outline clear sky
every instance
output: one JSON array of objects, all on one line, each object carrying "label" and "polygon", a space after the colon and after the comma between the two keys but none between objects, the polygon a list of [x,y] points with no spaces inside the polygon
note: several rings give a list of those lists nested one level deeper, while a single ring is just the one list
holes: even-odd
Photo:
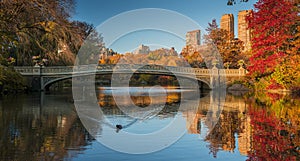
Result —
[{"label": "clear sky", "polygon": [[[237,37],[237,17],[238,11],[242,10],[253,9],[253,5],[258,0],[250,0],[246,3],[238,3],[232,6],[227,6],[227,0],[77,0],[76,11],[75,15],[73,17],[74,20],[78,20],[83,21],[90,23],[97,27],[99,25],[113,17],[119,14],[133,10],[145,8],[158,8],[170,10],[177,12],[186,16],[190,18],[200,25],[203,29],[207,28],[208,24],[212,19],[216,19],[219,25],[220,18],[223,14],[230,13],[234,14],[235,26],[235,34]],[[185,44],[184,40],[179,40],[177,37],[178,41],[168,41],[168,34],[160,34],[165,37],[160,40],[165,42],[160,42],[150,41],[150,39],[160,39],[158,35],[160,35],[159,32],[155,31],[148,30],[144,32],[137,31],[139,32],[130,33],[125,36],[109,46],[116,51],[123,53],[127,51],[131,51],[135,48],[141,44],[149,45],[151,48],[164,47],[169,47],[174,46],[176,50],[180,52],[182,48]],[[107,45],[105,34],[104,37],[104,41]],[[186,24],[177,24],[183,26]],[[161,16],[157,16],[158,19]]]}]

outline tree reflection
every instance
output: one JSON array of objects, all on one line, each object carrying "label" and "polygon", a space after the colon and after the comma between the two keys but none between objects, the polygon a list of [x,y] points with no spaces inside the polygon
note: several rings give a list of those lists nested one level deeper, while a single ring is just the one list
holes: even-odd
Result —
[{"label": "tree reflection", "polygon": [[[208,147],[215,158],[217,155],[218,151],[228,151],[232,152],[235,151],[237,144],[240,155],[248,155],[248,160],[300,160],[300,111],[299,107],[300,102],[299,98],[294,98],[288,95],[272,93],[254,93],[256,94],[244,96],[246,97],[248,107],[244,109],[235,109],[233,105],[235,102],[237,104],[236,100],[227,98],[233,96],[227,96],[225,106],[230,102],[234,103],[228,109],[225,107],[221,114],[217,124],[215,126],[206,137],[205,140],[210,143]],[[238,138],[238,144],[236,142]]]},{"label": "tree reflection", "polygon": [[[187,109],[179,111],[180,94],[175,93],[169,93],[166,99],[166,105],[156,117],[162,118],[175,116],[177,112],[182,112],[183,117],[187,119],[187,129],[189,133],[196,134],[202,133],[203,128],[209,132],[205,139],[209,144],[208,147],[215,158],[219,151],[239,152],[242,155],[248,155],[248,160],[300,160],[300,99],[285,95],[273,93],[257,93],[245,96],[247,101],[245,102],[244,98],[227,95],[223,110],[217,123],[213,128],[207,122],[207,114],[209,114],[209,107],[204,103],[211,99],[203,100],[195,115],[195,110]],[[19,97],[6,98],[0,101],[0,160],[62,160],[71,158],[83,149],[83,147],[90,143],[93,139],[88,133],[82,125],[72,105],[66,105],[65,98],[52,100],[45,99],[52,104],[48,107],[39,108],[39,100],[35,98],[31,99]],[[125,115],[117,107],[112,96],[106,93],[98,92],[98,103],[105,114],[110,116],[119,115]],[[149,96],[132,96],[132,101],[137,105],[142,103],[149,104]],[[99,128],[98,133],[101,129],[102,124],[99,124]],[[124,100],[123,104],[127,104],[126,100]],[[59,106],[54,105],[57,101]]]},{"label": "tree reflection", "polygon": [[[209,132],[205,137],[205,141],[209,143],[208,147],[213,157],[217,157],[218,151],[225,151],[234,152],[236,148],[237,134],[238,136],[238,142],[239,150],[242,155],[246,155],[249,150],[250,146],[250,120],[246,113],[246,105],[243,98],[230,95],[227,95],[226,97],[223,109],[220,114],[220,116],[216,124],[213,127],[208,120],[208,116],[209,116],[211,112],[209,108],[211,103],[206,105],[207,100],[202,100],[200,105],[197,111],[196,115],[191,114],[190,111],[185,111],[184,115],[189,123],[187,127],[188,133],[195,134],[199,134],[203,132],[201,128],[201,124],[204,125],[203,129],[207,128]],[[190,116],[194,116],[193,118]]]},{"label": "tree reflection", "polygon": [[[127,100],[125,96],[122,102],[120,102],[120,103],[125,106],[129,106],[126,108],[130,109],[131,101],[136,105],[142,108],[147,106],[151,103],[158,104],[166,103],[166,104],[162,110],[158,113],[158,117],[166,117],[169,115],[174,116],[177,112],[180,104],[177,102],[180,102],[180,93],[168,93],[165,102],[161,102],[160,103],[161,99],[155,99],[155,97],[151,99],[149,96],[131,96],[131,100]],[[100,91],[97,96],[99,107],[100,105],[101,109],[105,115],[125,115],[121,109],[119,109],[112,95],[105,94]]]},{"label": "tree reflection", "polygon": [[299,99],[294,99],[289,96],[282,95],[282,94],[267,93],[263,94],[255,95],[260,97],[257,97],[250,102],[249,113],[251,118],[252,136],[252,144],[251,151],[249,151],[249,160],[300,160],[300,128],[299,124],[300,118]]},{"label": "tree reflection", "polygon": [[222,111],[219,120],[210,133],[207,135],[205,140],[210,142],[209,148],[214,157],[216,157],[217,153],[220,149],[223,150],[233,152],[236,147],[235,146],[235,133],[237,133],[241,121],[238,116],[239,112],[237,111]]},{"label": "tree reflection", "polygon": [[[171,92],[166,94],[166,100],[157,99],[155,99],[160,97],[159,95],[157,96],[151,96],[154,98],[151,98],[147,95],[143,95],[140,93],[136,95],[132,95],[130,96],[131,100],[128,100],[126,96],[125,95],[122,99],[122,96],[118,96],[122,101],[118,102],[125,106],[129,106],[132,105],[131,102],[132,101],[136,106],[143,107],[150,105],[151,103],[154,104],[160,104],[164,103],[168,105],[172,105],[172,104],[180,102],[181,98],[181,94],[178,92]],[[117,108],[117,105],[112,94],[105,93],[106,89],[105,89],[100,88],[97,92],[97,97],[99,106],[102,107],[113,107]]]},{"label": "tree reflection", "polygon": [[80,151],[80,147],[87,145],[90,140],[92,139],[83,127],[74,110],[70,107],[62,107],[65,109],[53,109],[45,107],[40,108],[38,105],[39,101],[35,98],[29,100],[18,97],[16,102],[16,98],[13,97],[2,100],[0,107],[0,127],[1,131],[0,136],[1,141],[0,148],[0,160],[63,160],[64,158],[71,157],[67,152],[71,149],[76,151]]}]

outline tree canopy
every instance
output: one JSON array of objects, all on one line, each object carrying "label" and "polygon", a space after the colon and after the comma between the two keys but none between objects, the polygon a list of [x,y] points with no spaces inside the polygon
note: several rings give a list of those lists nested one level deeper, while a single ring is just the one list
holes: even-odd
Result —
[{"label": "tree canopy", "polygon": [[79,49],[83,41],[92,30],[93,26],[83,22],[74,22],[70,21],[70,18],[74,12],[75,4],[75,0],[55,0],[51,1],[45,0],[18,0],[14,1],[8,0],[0,0],[0,35],[1,39],[0,44],[0,53],[2,57],[12,57],[16,58],[16,65],[32,65],[32,56],[38,56],[41,58],[47,58],[50,65],[70,65],[74,62],[75,54]]},{"label": "tree canopy", "polygon": [[254,5],[255,11],[247,18],[249,22],[249,27],[252,32],[252,55],[250,58],[250,65],[248,69],[253,82],[257,85],[260,84],[265,89],[288,88],[297,84],[300,85],[300,79],[298,71],[300,59],[299,58],[299,18],[298,14],[300,9],[296,6],[300,3],[296,1],[268,0],[260,0]]},{"label": "tree canopy", "polygon": [[219,67],[223,67],[223,63],[227,64],[227,68],[239,68],[238,61],[241,60],[247,60],[247,58],[244,54],[243,49],[243,42],[237,39],[234,39],[233,36],[226,30],[220,29],[214,18],[211,23],[208,23],[208,27],[206,30],[208,33],[204,37],[205,41],[203,45],[196,47],[191,46],[187,46],[182,50],[181,54],[191,66],[196,67],[202,67],[206,66],[207,68],[211,68],[213,63],[217,63]]}]

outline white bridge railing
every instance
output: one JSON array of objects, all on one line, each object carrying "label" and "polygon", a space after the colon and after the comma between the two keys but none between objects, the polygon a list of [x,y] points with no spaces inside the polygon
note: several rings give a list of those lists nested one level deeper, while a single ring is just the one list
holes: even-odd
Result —
[{"label": "white bridge railing", "polygon": [[129,70],[133,71],[144,72],[172,73],[177,74],[194,74],[197,76],[209,76],[213,75],[228,76],[245,76],[247,71],[243,68],[237,69],[219,69],[215,68],[211,69],[204,69],[185,67],[164,66],[152,65],[125,64],[120,64],[116,65],[83,65],[74,67],[72,66],[53,66],[49,67],[21,66],[17,66],[13,68],[17,71],[23,75],[61,75],[74,74],[94,72],[100,73],[103,72],[108,72],[121,71],[125,72]]}]

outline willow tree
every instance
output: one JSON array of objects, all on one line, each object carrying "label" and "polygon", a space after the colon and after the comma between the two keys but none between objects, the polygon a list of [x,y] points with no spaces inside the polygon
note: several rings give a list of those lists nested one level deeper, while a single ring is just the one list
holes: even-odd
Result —
[{"label": "willow tree", "polygon": [[[55,65],[62,65],[60,64],[70,65],[75,57],[74,52],[79,48],[82,41],[82,36],[78,31],[78,27],[68,20],[74,11],[75,4],[74,0],[55,0],[51,1],[45,0],[1,0],[0,3],[0,48],[1,48],[0,52],[2,56],[14,56],[17,60],[16,65],[32,65],[32,56],[40,56],[40,58],[45,58],[49,59],[49,63]],[[60,45],[69,47],[67,52],[59,53],[58,49],[62,48]]]}]

